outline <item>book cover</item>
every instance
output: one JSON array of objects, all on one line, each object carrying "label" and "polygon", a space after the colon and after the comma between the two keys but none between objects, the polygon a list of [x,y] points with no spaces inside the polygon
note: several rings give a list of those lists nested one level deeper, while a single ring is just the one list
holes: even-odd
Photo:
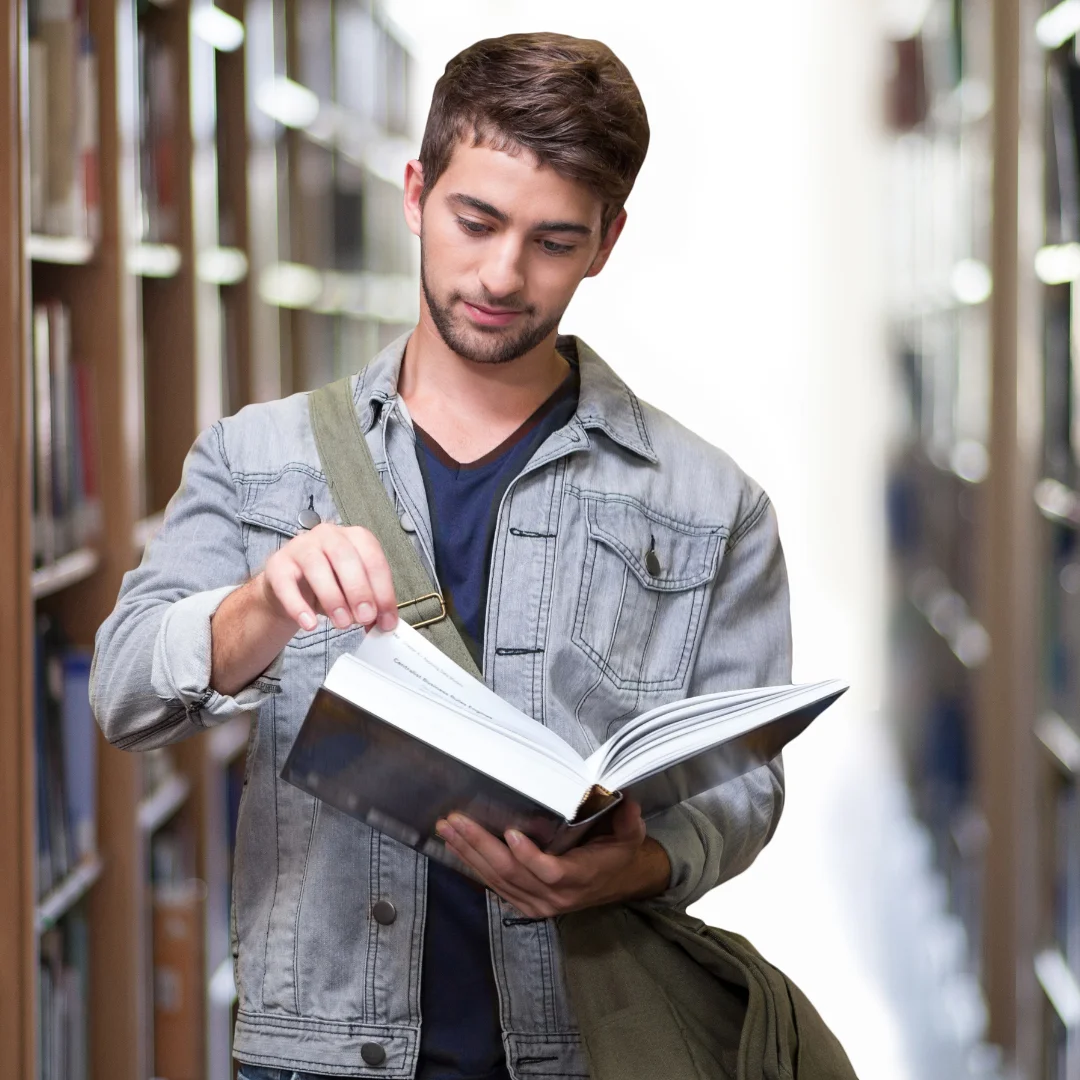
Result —
[{"label": "book cover", "polygon": [[582,841],[625,796],[636,800],[646,818],[767,763],[847,689],[841,682],[774,687],[701,695],[664,704],[626,723],[586,760],[554,732],[518,710],[471,677],[414,630],[401,623],[393,632],[370,631],[354,654],[339,657],[316,694],[282,769],[283,779],[420,852],[455,864],[435,832],[436,823],[453,811],[462,812],[498,836],[512,827],[531,837],[544,851],[559,854]]}]

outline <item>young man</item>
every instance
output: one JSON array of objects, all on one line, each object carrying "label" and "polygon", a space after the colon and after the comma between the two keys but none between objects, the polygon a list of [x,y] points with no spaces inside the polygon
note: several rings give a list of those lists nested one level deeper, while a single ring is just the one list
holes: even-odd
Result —
[{"label": "young man", "polygon": [[[404,214],[422,244],[421,318],[415,330],[383,351],[355,376],[355,409],[390,499],[468,640],[491,688],[588,754],[621,722],[663,701],[712,690],[787,682],[790,665],[788,594],[775,517],[766,496],[730,459],[637,398],[582,340],[558,336],[559,320],[581,281],[602,271],[626,223],[624,204],[646,153],[649,131],[644,107],[627,69],[599,42],[539,33],[479,42],[451,61],[437,86],[419,158],[406,168]],[[198,437],[162,529],[98,635],[93,684],[94,711],[111,743],[140,750],[184,738],[246,710],[255,718],[236,845],[233,936],[239,1003],[234,1049],[246,1080],[390,1075],[432,1078],[579,1077],[588,1075],[562,979],[556,913],[642,896],[682,907],[749,865],[770,837],[780,814],[783,788],[780,760],[644,823],[634,806],[622,809],[613,835],[552,858],[516,834],[494,837],[456,814],[439,826],[449,845],[488,884],[488,891],[279,780],[279,772],[310,701],[330,664],[371,626],[392,627],[398,617],[391,574],[377,541],[361,527],[339,527],[311,432],[306,395],[246,408]]]}]

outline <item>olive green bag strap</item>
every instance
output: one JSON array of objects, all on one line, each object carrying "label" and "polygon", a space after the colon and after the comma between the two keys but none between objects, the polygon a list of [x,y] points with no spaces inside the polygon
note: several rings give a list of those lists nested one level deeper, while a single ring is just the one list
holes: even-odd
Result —
[{"label": "olive green bag strap", "polygon": [[364,526],[378,539],[390,565],[401,618],[421,632],[457,664],[482,681],[482,675],[452,619],[448,617],[444,598],[434,587],[387,494],[373,460],[354,407],[350,377],[324,386],[309,395],[310,419],[320,461],[341,520],[345,525]]}]

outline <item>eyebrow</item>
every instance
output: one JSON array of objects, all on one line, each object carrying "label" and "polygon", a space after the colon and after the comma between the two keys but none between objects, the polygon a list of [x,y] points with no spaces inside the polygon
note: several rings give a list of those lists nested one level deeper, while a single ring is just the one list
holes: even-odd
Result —
[{"label": "eyebrow", "polygon": [[[454,193],[448,196],[448,201],[466,206],[490,217],[503,224],[509,223],[509,215],[483,200],[463,193]],[[540,222],[534,227],[534,231],[541,232],[555,232],[570,233],[585,236],[591,235],[593,231],[591,227],[582,223],[569,221],[548,220]]]}]

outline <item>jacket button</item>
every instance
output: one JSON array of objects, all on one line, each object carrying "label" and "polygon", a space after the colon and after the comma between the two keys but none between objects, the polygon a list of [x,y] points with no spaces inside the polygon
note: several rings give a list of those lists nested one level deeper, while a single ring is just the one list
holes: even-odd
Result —
[{"label": "jacket button", "polygon": [[361,1048],[361,1057],[366,1064],[372,1066],[378,1066],[383,1064],[386,1058],[386,1054],[385,1050],[381,1045],[374,1043],[366,1043]]},{"label": "jacket button", "polygon": [[386,900],[380,900],[373,905],[372,914],[376,921],[382,925],[390,925],[395,921],[397,913],[394,905],[390,902]]},{"label": "jacket button", "polygon": [[655,550],[651,548],[646,552],[645,559],[645,567],[647,571],[651,576],[656,577],[660,575],[662,567],[658,556]]},{"label": "jacket button", "polygon": [[416,527],[409,513],[406,511],[401,514],[399,519],[402,529],[407,532],[412,533],[416,531]]},{"label": "jacket button", "polygon": [[313,507],[313,494],[309,499],[308,507],[301,509],[297,516],[297,522],[302,529],[309,530],[321,523],[321,517]]}]

